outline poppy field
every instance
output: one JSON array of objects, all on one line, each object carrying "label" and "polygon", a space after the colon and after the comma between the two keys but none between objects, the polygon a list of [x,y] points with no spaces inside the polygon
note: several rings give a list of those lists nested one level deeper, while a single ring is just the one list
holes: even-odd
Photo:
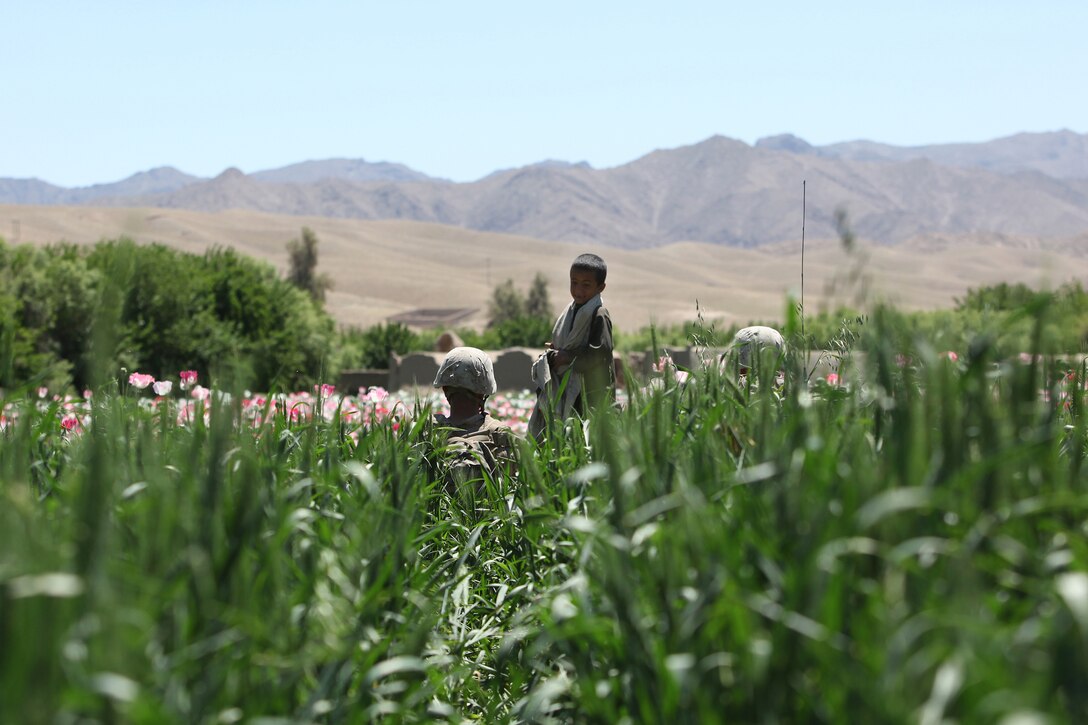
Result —
[{"label": "poppy field", "polygon": [[[984,340],[949,356],[877,319],[855,345],[865,365],[844,358],[832,377],[814,378],[793,353],[740,379],[714,366],[639,382],[621,406],[595,413],[587,423],[552,421],[543,443],[522,442],[516,472],[454,487],[442,479],[442,445],[428,421],[442,401],[398,392],[315,390],[272,396],[231,389],[229,381],[118,379],[75,398],[36,389],[5,391],[0,426],[0,722],[266,723],[447,722],[921,722],[1066,723],[1088,718],[1088,441],[1083,362],[1036,355],[1002,358]],[[529,416],[530,395],[492,398],[492,414],[516,428]]]}]

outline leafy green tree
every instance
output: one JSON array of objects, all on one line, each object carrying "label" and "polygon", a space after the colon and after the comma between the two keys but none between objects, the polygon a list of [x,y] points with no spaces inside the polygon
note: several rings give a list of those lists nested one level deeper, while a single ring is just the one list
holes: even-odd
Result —
[{"label": "leafy green tree", "polygon": [[93,268],[105,271],[121,268],[118,258],[129,261],[128,273],[115,280],[124,289],[118,348],[112,352],[117,366],[163,376],[190,368],[211,372],[235,371],[255,388],[265,390],[303,386],[335,372],[336,350],[335,326],[331,318],[304,292],[279,277],[271,266],[242,256],[230,249],[212,249],[202,256],[185,254],[160,245],[138,246],[126,240],[98,245],[87,260]]},{"label": "leafy green tree", "polygon": [[527,296],[515,287],[512,279],[508,279],[494,288],[489,305],[489,325],[482,334],[466,330],[460,332],[462,339],[469,345],[490,349],[515,346],[539,347],[550,338],[553,321],[553,314],[547,291],[547,281],[539,271],[533,279]]},{"label": "leafy green tree", "polygon": [[0,386],[7,387],[23,383],[62,387],[70,381],[74,362],[82,360],[85,349],[82,339],[94,306],[94,278],[86,274],[83,265],[68,251],[59,247],[40,249],[27,245],[12,247],[0,242]]},{"label": "leafy green tree", "polygon": [[93,330],[96,312],[99,308],[99,298],[102,285],[102,276],[98,271],[88,269],[80,248],[72,244],[58,244],[46,248],[45,254],[46,262],[43,271],[52,301],[52,317],[47,332],[50,339],[50,350],[70,365],[73,378],[82,382],[89,381],[92,348],[89,334]]},{"label": "leafy green tree", "polygon": [[316,270],[318,262],[318,238],[314,231],[308,227],[302,227],[301,238],[293,240],[288,244],[289,260],[288,282],[309,294],[314,301],[324,303],[327,291],[332,288],[332,282],[327,274],[319,274]]},{"label": "leafy green tree", "polygon": [[956,300],[956,308],[961,311],[1007,311],[1022,308],[1042,294],[1021,283],[1011,285],[1003,282],[996,285],[977,289],[969,289],[965,298]]},{"label": "leafy green tree", "polygon": [[494,288],[489,305],[489,318],[488,327],[495,327],[507,321],[522,317],[525,313],[526,301],[524,295],[516,289],[512,279],[508,279]]},{"label": "leafy green tree", "polygon": [[537,272],[530,286],[526,300],[525,309],[526,316],[533,318],[542,318],[550,321],[554,315],[548,293],[547,281],[542,273]]},{"label": "leafy green tree", "polygon": [[346,366],[355,368],[374,369],[384,369],[388,367],[390,354],[403,354],[422,349],[421,338],[408,327],[399,323],[373,325],[365,330],[354,328],[344,331],[341,336],[344,349],[343,359]]},{"label": "leafy green tree", "polygon": [[[161,245],[137,245],[129,240],[117,240],[86,247],[64,244],[41,248],[25,245],[11,247],[0,241],[0,386],[46,385],[55,390],[70,385],[85,387],[101,375],[92,375],[92,362],[101,370],[120,375],[123,367],[167,378],[185,368],[206,372],[237,370],[248,384],[259,389],[298,387],[337,373],[339,350],[333,319],[305,293],[279,277],[273,267],[242,256],[231,250],[214,249],[202,255],[186,254]],[[95,335],[95,329],[112,331],[105,335]]]},{"label": "leafy green tree", "polygon": [[517,346],[540,347],[551,338],[553,321],[543,317],[533,317],[526,316],[507,321],[501,324],[494,329],[497,339],[495,348],[503,348]]}]

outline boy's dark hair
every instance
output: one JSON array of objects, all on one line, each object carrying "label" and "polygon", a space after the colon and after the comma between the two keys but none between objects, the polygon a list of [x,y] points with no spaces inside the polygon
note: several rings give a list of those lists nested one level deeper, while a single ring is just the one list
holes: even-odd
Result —
[{"label": "boy's dark hair", "polygon": [[579,270],[592,272],[595,276],[597,283],[601,284],[605,283],[607,274],[607,267],[605,262],[600,256],[589,253],[578,255],[571,265],[572,270],[578,269]]}]

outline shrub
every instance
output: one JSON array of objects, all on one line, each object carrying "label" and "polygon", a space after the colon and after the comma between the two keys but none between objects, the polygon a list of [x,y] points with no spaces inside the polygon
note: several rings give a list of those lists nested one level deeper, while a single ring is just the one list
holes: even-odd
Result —
[{"label": "shrub", "polygon": [[[324,372],[334,372],[338,362],[333,320],[303,292],[279,278],[273,268],[227,249],[213,249],[203,255],[188,254],[160,245],[138,245],[128,240],[104,241],[88,249],[60,243],[40,250],[27,245],[12,248],[0,242],[0,303],[0,384],[8,387],[33,381],[45,382],[55,389],[69,383],[81,388],[91,384],[90,359],[98,353],[106,370],[139,369],[160,377],[185,369],[233,369],[257,388],[296,387],[312,383]],[[93,353],[94,344],[107,344],[109,349]]]},{"label": "shrub", "polygon": [[423,338],[401,323],[390,323],[373,325],[365,330],[350,328],[341,333],[341,344],[343,348],[342,360],[345,368],[384,369],[388,367],[391,353],[403,354],[427,348]]}]

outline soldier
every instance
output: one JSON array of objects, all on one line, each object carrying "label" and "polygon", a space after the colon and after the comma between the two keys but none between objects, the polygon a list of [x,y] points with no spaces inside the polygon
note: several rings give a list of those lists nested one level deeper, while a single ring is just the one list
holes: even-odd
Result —
[{"label": "soldier", "polygon": [[457,482],[481,478],[485,471],[490,477],[503,473],[516,474],[515,435],[511,429],[492,418],[484,409],[486,398],[497,390],[491,358],[480,349],[469,347],[456,347],[447,354],[432,385],[442,389],[450,406],[449,416],[435,415],[435,423],[445,431],[446,459],[451,478]]},{"label": "soldier", "polygon": [[745,376],[761,357],[766,355],[780,363],[785,345],[783,337],[779,331],[773,328],[764,326],[751,326],[740,329],[735,335],[731,345],[721,358],[723,365],[728,358],[735,360],[739,375]]}]

